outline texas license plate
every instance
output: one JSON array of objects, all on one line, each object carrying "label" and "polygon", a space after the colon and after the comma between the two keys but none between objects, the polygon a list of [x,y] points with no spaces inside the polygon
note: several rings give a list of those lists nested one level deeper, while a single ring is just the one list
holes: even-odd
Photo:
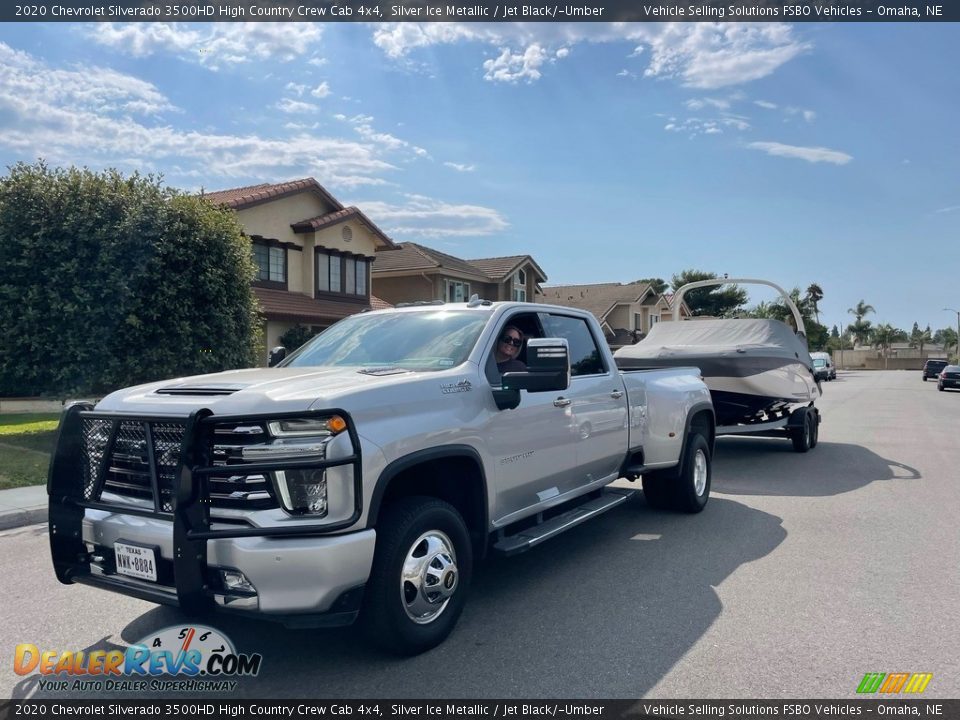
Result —
[{"label": "texas license plate", "polygon": [[114,542],[116,573],[153,582],[157,582],[157,572],[156,551],[151,548],[119,542]]}]

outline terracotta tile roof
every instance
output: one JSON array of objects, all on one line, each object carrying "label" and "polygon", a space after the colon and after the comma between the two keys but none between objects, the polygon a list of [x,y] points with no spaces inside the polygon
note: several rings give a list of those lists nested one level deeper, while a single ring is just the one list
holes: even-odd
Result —
[{"label": "terracotta tile roof", "polygon": [[[254,287],[254,292],[260,302],[264,314],[268,320],[290,320],[304,323],[327,324],[362,311],[369,306],[354,303],[315,299],[299,293],[258,287]],[[375,298],[371,297],[371,306]],[[384,302],[376,298],[379,303]]]},{"label": "terracotta tile roof", "polygon": [[266,183],[250,186],[205,193],[201,196],[214,203],[236,209],[240,209],[301,192],[309,191],[315,193],[325,202],[333,207],[335,211],[343,209],[342,204],[337,200],[313,178],[305,178],[276,184]]},{"label": "terracotta tile roof", "polygon": [[466,260],[411,242],[400,243],[397,249],[377,253],[376,261],[372,267],[372,273],[416,271],[426,271],[442,269],[454,271],[474,278],[481,281],[492,283],[502,282],[519,267],[525,263],[529,263],[536,275],[536,284],[547,280],[546,275],[529,255],[524,255]]},{"label": "terracotta tile roof", "polygon": [[315,231],[353,219],[357,220],[371,231],[383,244],[386,249],[396,247],[395,243],[374,224],[364,213],[354,206],[350,206],[327,214],[296,222],[291,225],[292,229],[298,233]]},{"label": "terracotta tile roof", "polygon": [[538,302],[553,304],[586,310],[592,313],[602,323],[608,314],[616,305],[636,302],[645,294],[649,287],[648,283],[629,284],[625,285],[618,283],[605,283],[601,284],[557,286],[544,287],[542,299],[538,298]]},{"label": "terracotta tile roof", "polygon": [[371,295],[370,298],[370,306],[372,310],[390,309],[394,307],[394,306],[386,301],[379,298],[375,296]]},{"label": "terracotta tile roof", "polygon": [[378,250],[375,261],[372,267],[372,273],[396,271],[422,271],[440,269],[451,270],[471,277],[481,281],[492,282],[492,279],[476,267],[461,259],[411,242],[400,243],[398,250]]},{"label": "terracotta tile roof", "polygon": [[538,275],[537,282],[543,282],[547,280],[545,273],[529,255],[516,255],[501,257],[472,259],[465,261],[494,280],[501,281],[505,279],[525,263],[529,263]]}]

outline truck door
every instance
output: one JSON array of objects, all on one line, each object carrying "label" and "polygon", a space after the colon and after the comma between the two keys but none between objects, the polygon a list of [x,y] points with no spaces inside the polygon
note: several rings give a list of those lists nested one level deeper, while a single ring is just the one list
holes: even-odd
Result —
[{"label": "truck door", "polygon": [[[570,407],[557,399],[566,393],[550,392],[531,393],[523,389],[519,407],[492,413],[481,430],[486,445],[495,465],[497,493],[490,517],[495,522],[502,521],[523,510],[549,501],[558,496],[569,486],[575,465],[575,454],[572,440],[575,434]],[[499,387],[500,379],[494,359],[495,347],[505,326],[514,325],[520,328],[526,338],[543,335],[535,313],[521,313],[503,321],[487,352],[486,375],[492,386]],[[525,343],[518,360],[525,359]]]},{"label": "truck door", "polygon": [[540,313],[540,319],[546,337],[564,338],[568,341],[572,375],[571,386],[563,395],[570,403],[576,471],[564,480],[569,483],[567,489],[574,489],[590,482],[615,475],[624,459],[628,441],[628,422],[627,399],[619,373],[609,360],[610,354],[600,343],[605,343],[605,339],[595,337],[587,321],[583,318],[555,313]]}]

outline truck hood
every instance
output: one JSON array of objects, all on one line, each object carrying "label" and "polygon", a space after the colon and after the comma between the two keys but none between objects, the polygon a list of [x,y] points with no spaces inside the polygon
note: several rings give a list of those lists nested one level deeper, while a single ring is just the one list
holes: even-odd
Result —
[{"label": "truck hood", "polygon": [[292,368],[254,368],[172,379],[123,389],[110,394],[97,404],[98,410],[147,414],[184,416],[199,408],[207,408],[219,415],[298,411],[323,407],[337,407],[340,399],[350,392],[393,384],[400,380],[427,374],[395,369],[367,369],[355,367]]}]

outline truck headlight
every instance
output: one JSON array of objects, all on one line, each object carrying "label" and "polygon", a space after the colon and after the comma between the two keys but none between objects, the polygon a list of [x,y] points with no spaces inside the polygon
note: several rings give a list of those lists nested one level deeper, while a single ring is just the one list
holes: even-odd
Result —
[{"label": "truck headlight", "polygon": [[278,438],[297,437],[329,437],[337,434],[346,429],[347,425],[345,420],[337,414],[328,417],[312,418],[296,418],[273,421],[268,424],[271,435]]},{"label": "truck headlight", "polygon": [[325,471],[322,469],[281,470],[274,473],[282,505],[288,513],[301,515],[326,516],[328,507],[327,498],[327,485]]}]

